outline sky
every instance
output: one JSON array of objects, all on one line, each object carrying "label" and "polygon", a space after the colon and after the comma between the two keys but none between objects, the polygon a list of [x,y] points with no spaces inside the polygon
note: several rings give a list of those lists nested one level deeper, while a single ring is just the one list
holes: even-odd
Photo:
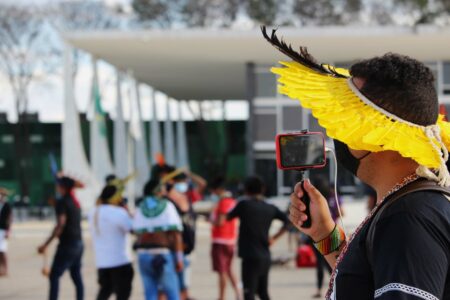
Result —
[{"label": "sky", "polygon": [[[29,90],[29,113],[38,112],[41,122],[60,122],[64,120],[64,94],[63,67],[62,65],[57,74],[31,83]],[[114,119],[117,101],[116,73],[114,68],[106,63],[99,62],[99,71],[100,90],[102,97],[102,106]],[[92,67],[87,59],[80,66],[75,85],[75,99],[80,112],[85,112],[90,102],[90,92],[92,84]],[[4,74],[0,73],[0,112],[7,112],[9,122],[15,122],[17,119],[12,91],[8,81]],[[248,118],[248,106],[246,101],[226,101],[225,106],[226,118],[230,120],[244,120]],[[140,86],[142,115],[145,121],[152,117],[151,100],[152,88],[141,84]],[[220,119],[223,114],[221,101],[203,101],[202,106],[205,113],[205,119]],[[134,83],[130,80],[126,80],[122,85],[122,94],[125,117],[129,118],[130,88]],[[157,92],[156,98],[158,119],[165,119],[167,115],[166,95]],[[33,3],[33,4],[58,2],[58,0],[0,0],[4,3]],[[186,120],[193,120],[193,115],[185,104],[182,108],[182,117]],[[172,98],[171,105],[171,119],[178,119],[178,109],[176,103]],[[108,5],[121,4],[128,4],[130,0],[104,0]],[[192,109],[197,113],[196,104],[191,104]]]}]

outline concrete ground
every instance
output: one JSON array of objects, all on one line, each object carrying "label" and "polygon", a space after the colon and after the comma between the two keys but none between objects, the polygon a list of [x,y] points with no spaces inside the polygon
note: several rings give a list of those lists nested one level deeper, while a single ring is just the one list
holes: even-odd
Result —
[{"label": "concrete ground", "polygon": [[[32,221],[14,224],[12,236],[10,240],[9,255],[10,272],[8,277],[0,279],[0,299],[5,300],[15,299],[26,300],[44,299],[47,297],[48,283],[47,278],[41,275],[43,260],[42,256],[37,255],[36,248],[48,235],[53,225],[51,221],[38,222]],[[270,293],[273,299],[310,299],[315,290],[315,269],[297,269],[292,262],[285,266],[273,266],[270,275]],[[203,300],[217,299],[217,278],[211,270],[209,251],[210,251],[209,226],[205,221],[200,221],[199,224],[197,249],[192,257],[191,282],[191,296],[196,299]],[[84,233],[85,249],[83,272],[86,294],[86,299],[95,299],[97,289],[96,274],[91,241],[87,229]],[[348,229],[355,228],[365,215],[365,203],[361,201],[349,201],[345,208],[346,213],[345,222]],[[74,299],[74,288],[70,280],[70,276],[67,272],[61,280],[60,291],[60,299]],[[287,237],[285,235],[272,249],[273,257],[288,256],[294,255],[288,249]],[[133,287],[132,299],[143,299],[142,286],[138,272],[136,272]],[[235,299],[232,291],[228,290],[226,299]],[[239,260],[235,259],[235,270],[239,273]],[[324,290],[328,282],[328,275],[325,279]],[[53,253],[55,242],[52,248],[48,253]]]}]

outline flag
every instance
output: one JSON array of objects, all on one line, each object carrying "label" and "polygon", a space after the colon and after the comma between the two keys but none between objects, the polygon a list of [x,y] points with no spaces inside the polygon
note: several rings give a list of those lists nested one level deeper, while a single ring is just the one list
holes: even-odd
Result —
[{"label": "flag", "polygon": [[99,86],[97,64],[94,58],[92,62],[93,69],[92,92],[93,113],[94,113],[92,120],[91,118],[90,135],[90,158],[92,169],[97,181],[104,182],[106,176],[114,173],[108,142],[108,138],[106,124],[106,115],[102,107]]},{"label": "flag", "polygon": [[101,98],[98,86],[98,84],[94,83],[94,92],[93,90],[94,96],[95,114],[95,118],[98,124],[100,134],[104,137],[106,137],[106,132],[107,134],[106,128],[105,113],[102,107],[101,102]]}]

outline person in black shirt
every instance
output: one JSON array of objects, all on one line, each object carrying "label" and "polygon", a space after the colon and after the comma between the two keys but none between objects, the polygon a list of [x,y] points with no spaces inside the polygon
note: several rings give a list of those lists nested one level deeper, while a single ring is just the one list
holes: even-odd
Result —
[{"label": "person in black shirt", "polygon": [[[450,179],[445,163],[449,146],[443,143],[449,136],[441,136],[438,121],[438,105],[432,72],[421,63],[408,57],[394,54],[361,61],[350,68],[351,78],[346,82],[358,90],[357,95],[370,107],[389,117],[391,124],[401,123],[404,129],[415,127],[418,135],[424,134],[421,141],[410,135],[404,141],[394,140],[386,150],[384,143],[378,145],[378,151],[354,150],[345,143],[334,140],[337,160],[361,180],[375,189],[377,196],[375,208],[347,241],[344,237],[329,251],[322,252],[330,265],[334,268],[327,299],[348,300],[414,300],[419,299],[436,300],[441,299],[450,300],[450,202],[447,196]],[[307,180],[303,188],[297,184],[291,197],[291,221],[302,231],[310,236],[319,247],[333,235],[339,227],[331,218],[325,197]],[[310,196],[310,214],[312,225],[309,229],[301,227],[308,217],[304,212],[306,207],[301,200],[305,192]],[[437,157],[440,162],[440,168],[430,168],[418,162]],[[441,190],[435,191],[426,188],[407,193],[414,187],[426,183]],[[397,130],[392,130],[379,139],[398,134]],[[405,148],[404,143],[414,139],[416,143]],[[412,158],[416,149],[422,149],[423,153]],[[359,139],[355,132],[351,139]],[[354,120],[363,121],[355,116]],[[432,143],[433,147],[427,148]]]},{"label": "person in black shirt", "polygon": [[7,257],[6,253],[8,248],[7,241],[12,221],[12,210],[10,205],[7,201],[8,192],[5,188],[0,188],[0,276],[6,276],[8,272]]},{"label": "person in black shirt", "polygon": [[59,243],[57,248],[49,275],[50,285],[49,299],[54,300],[58,299],[59,285],[59,279],[67,269],[68,270],[76,288],[76,300],[82,300],[84,297],[84,288],[81,273],[81,262],[84,248],[82,239],[81,222],[81,211],[79,203],[75,197],[73,191],[77,182],[69,177],[64,176],[57,179],[57,192],[59,196],[56,201],[55,208],[57,223],[49,238],[37,249],[40,254],[45,254],[49,245],[55,238],[59,238]]},{"label": "person in black shirt", "polygon": [[[254,300],[256,292],[261,300],[266,300],[270,299],[268,292],[268,278],[271,262],[271,255],[269,247],[284,233],[286,232],[289,221],[287,215],[276,207],[264,201],[264,185],[262,181],[259,177],[254,176],[246,179],[244,183],[245,193],[246,199],[239,202],[232,211],[228,212],[227,219],[230,220],[236,217],[240,219],[238,246],[238,252],[239,256],[242,260],[242,266],[241,270],[244,289],[244,300]],[[282,221],[284,225],[273,237],[269,237],[269,230],[272,223],[276,219]]]}]

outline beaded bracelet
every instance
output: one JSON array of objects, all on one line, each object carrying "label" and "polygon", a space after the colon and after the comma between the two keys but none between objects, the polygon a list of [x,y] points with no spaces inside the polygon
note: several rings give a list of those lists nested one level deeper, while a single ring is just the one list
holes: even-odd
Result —
[{"label": "beaded bracelet", "polygon": [[339,249],[341,245],[345,242],[346,239],[345,232],[338,226],[336,224],[333,230],[329,235],[329,236],[320,241],[316,243],[314,243],[314,245],[319,252],[324,256],[329,254]]}]

